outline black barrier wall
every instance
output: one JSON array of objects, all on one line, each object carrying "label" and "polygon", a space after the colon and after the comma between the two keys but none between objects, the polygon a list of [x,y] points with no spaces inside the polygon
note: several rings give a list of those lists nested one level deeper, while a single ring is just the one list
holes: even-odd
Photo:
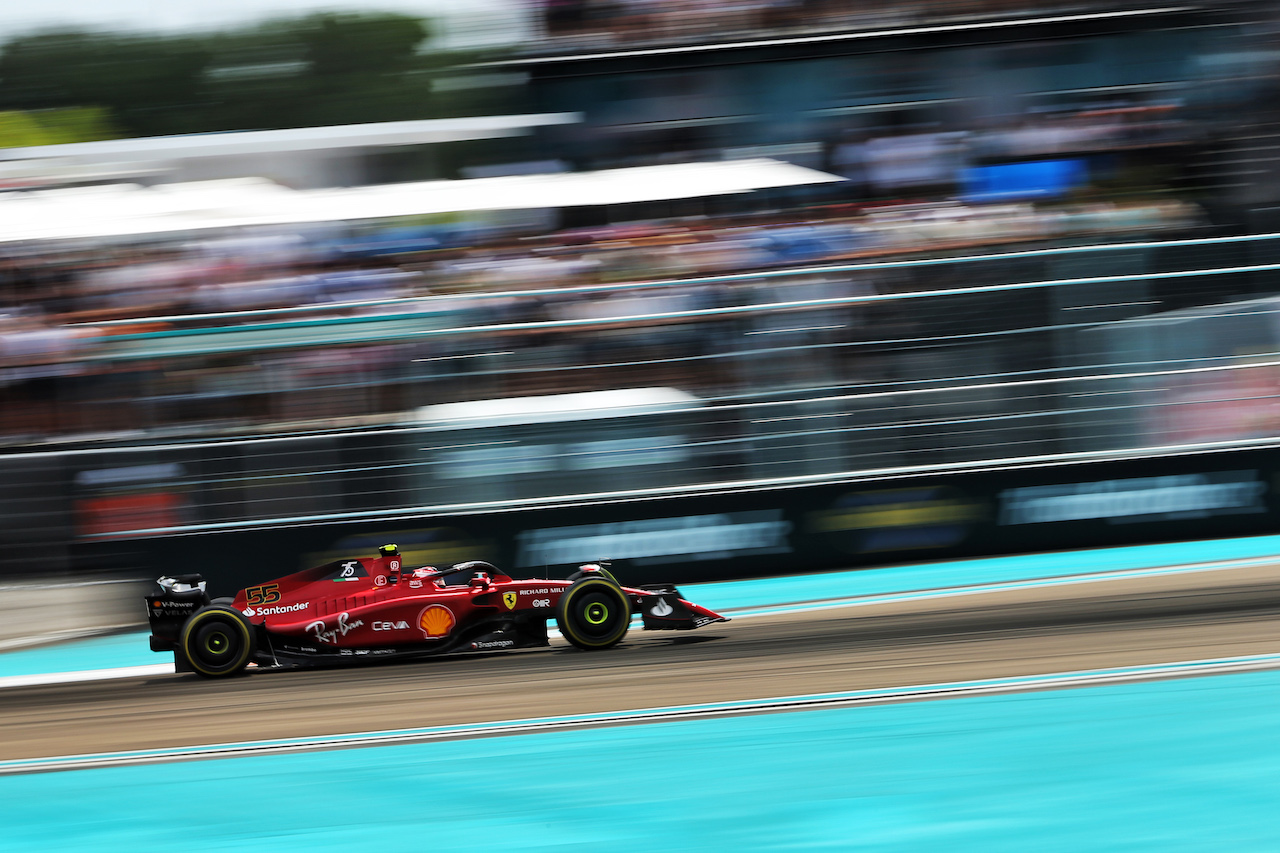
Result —
[{"label": "black barrier wall", "polygon": [[383,543],[398,543],[408,565],[447,565],[469,559],[487,559],[516,576],[565,576],[582,562],[611,560],[624,583],[701,582],[966,557],[1270,533],[1280,528],[1275,485],[1280,471],[1280,449],[1269,447],[1124,460],[1049,464],[854,480],[800,488],[760,490],[478,514],[425,516],[370,523],[301,526],[78,545],[82,561],[130,559],[142,573],[201,572],[217,595],[339,557],[370,555]]}]

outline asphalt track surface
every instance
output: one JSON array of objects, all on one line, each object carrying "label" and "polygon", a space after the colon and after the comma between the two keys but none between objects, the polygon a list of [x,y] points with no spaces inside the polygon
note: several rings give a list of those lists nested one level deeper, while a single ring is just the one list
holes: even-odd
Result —
[{"label": "asphalt track surface", "polygon": [[445,725],[926,684],[1275,652],[1280,645],[1280,566],[1265,565],[1226,570],[740,618],[685,634],[632,632],[620,647],[603,652],[580,652],[557,639],[546,649],[341,669],[278,672],[252,671],[240,678],[212,681],[186,674],[6,689],[0,697],[0,760]]}]

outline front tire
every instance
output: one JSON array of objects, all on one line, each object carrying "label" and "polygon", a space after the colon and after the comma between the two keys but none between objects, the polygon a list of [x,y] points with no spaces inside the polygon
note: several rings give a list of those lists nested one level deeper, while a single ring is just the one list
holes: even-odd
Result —
[{"label": "front tire", "polygon": [[585,650],[596,650],[612,647],[624,638],[630,623],[630,603],[628,597],[616,583],[600,576],[585,576],[574,582],[560,598],[557,608],[556,621],[560,632],[572,645]]},{"label": "front tire", "polygon": [[206,678],[225,677],[237,674],[247,665],[253,650],[253,633],[250,624],[238,611],[223,605],[210,605],[197,610],[184,624],[178,645],[193,671]]},{"label": "front tire", "polygon": [[603,577],[616,585],[621,586],[614,575],[607,569],[602,567],[593,572],[581,571],[576,571],[568,576],[567,580],[572,581],[576,581],[585,577]]}]

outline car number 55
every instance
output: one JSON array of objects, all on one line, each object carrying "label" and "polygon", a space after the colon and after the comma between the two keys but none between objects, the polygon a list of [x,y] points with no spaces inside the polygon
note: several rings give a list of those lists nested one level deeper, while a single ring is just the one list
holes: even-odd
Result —
[{"label": "car number 55", "polygon": [[278,584],[269,584],[260,586],[247,588],[245,591],[248,605],[259,605],[270,604],[279,601],[281,597],[278,586]]}]

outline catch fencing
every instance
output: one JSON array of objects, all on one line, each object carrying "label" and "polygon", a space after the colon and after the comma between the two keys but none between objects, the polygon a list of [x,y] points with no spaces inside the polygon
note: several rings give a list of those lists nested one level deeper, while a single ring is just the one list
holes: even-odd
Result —
[{"label": "catch fencing", "polygon": [[[0,575],[132,568],[162,540],[302,529],[329,541],[287,539],[292,547],[320,554],[350,530],[392,530],[427,519],[493,516],[556,507],[698,499],[706,510],[727,494],[794,492],[846,483],[949,476],[993,468],[1029,470],[1263,448],[1280,432],[1280,287],[1280,234],[1014,251],[994,255],[856,263],[701,278],[411,300],[348,316],[177,318],[165,331],[115,335],[76,357],[101,379],[79,387],[75,405],[110,409],[130,427],[0,455]],[[915,553],[910,547],[877,550],[885,559]],[[450,545],[464,559],[469,535]]]}]

